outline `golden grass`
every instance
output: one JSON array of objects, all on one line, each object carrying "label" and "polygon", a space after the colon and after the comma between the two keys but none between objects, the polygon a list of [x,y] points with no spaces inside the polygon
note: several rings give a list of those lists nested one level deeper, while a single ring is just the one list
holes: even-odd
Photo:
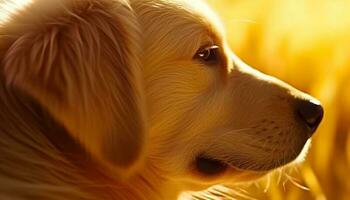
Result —
[{"label": "golden grass", "polygon": [[305,161],[298,166],[285,169],[281,172],[277,172],[264,179],[258,184],[252,184],[248,186],[243,186],[242,194],[248,194],[249,197],[236,197],[240,199],[253,199],[294,200],[317,199],[344,200],[350,198],[350,1],[345,0],[227,0],[207,0],[218,13],[224,23],[231,46],[242,59],[254,67],[266,73],[274,75],[298,88],[311,94],[321,100],[325,109],[325,118],[317,132],[314,136],[311,149]]}]

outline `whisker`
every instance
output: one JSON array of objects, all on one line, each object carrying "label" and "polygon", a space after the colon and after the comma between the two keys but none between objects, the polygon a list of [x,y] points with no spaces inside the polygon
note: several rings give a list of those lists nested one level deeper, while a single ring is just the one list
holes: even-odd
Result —
[{"label": "whisker", "polygon": [[266,185],[263,191],[265,192],[263,193],[267,193],[269,188],[271,184],[271,174],[269,174],[266,179]]},{"label": "whisker", "polygon": [[289,175],[285,174],[285,175],[290,182],[294,185],[301,189],[306,191],[310,191],[310,189],[308,187],[301,184],[297,182],[297,179],[292,177]]},{"label": "whisker", "polygon": [[221,136],[224,136],[229,135],[235,133],[240,133],[244,131],[246,131],[251,129],[253,128],[248,127],[250,128],[244,128],[232,130],[226,131],[222,133],[221,132]]},{"label": "whisker", "polygon": [[277,170],[278,176],[277,181],[277,185],[279,185],[281,181],[282,177],[282,175],[284,172],[284,168],[281,168]]},{"label": "whisker", "polygon": [[225,197],[229,198],[230,199],[237,199],[234,197],[239,197],[239,199],[253,200],[257,200],[257,199],[253,197],[246,191],[243,188],[237,187],[234,189],[226,187],[226,186],[221,185],[217,187],[212,188],[215,189],[213,190],[219,193]]}]

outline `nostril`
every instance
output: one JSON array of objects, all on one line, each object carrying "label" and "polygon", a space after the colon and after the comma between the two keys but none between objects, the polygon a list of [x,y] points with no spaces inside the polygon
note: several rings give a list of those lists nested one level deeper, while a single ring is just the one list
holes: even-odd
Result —
[{"label": "nostril", "polygon": [[319,102],[318,101],[308,100],[300,100],[297,104],[297,112],[298,116],[311,130],[313,132],[316,130],[322,119],[324,113],[323,108]]}]

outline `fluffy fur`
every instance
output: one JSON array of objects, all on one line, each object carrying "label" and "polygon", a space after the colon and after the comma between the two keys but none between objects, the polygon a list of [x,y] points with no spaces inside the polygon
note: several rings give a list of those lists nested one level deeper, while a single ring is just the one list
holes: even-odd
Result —
[{"label": "fluffy fur", "polygon": [[[274,78],[254,70],[242,63],[228,48],[220,23],[207,6],[200,1],[135,0],[130,1],[116,0],[30,0],[18,1],[7,0],[1,3],[0,18],[0,48],[1,70],[0,95],[0,199],[176,199],[181,191],[200,190],[216,184],[246,181],[262,176],[272,169],[292,161],[300,152],[308,138],[309,132],[295,117],[295,102],[302,100],[316,101],[311,97]],[[196,167],[196,159],[203,154],[225,164],[227,168],[220,173],[213,175],[202,174]],[[202,57],[205,47],[217,48],[214,62],[208,62]]]}]

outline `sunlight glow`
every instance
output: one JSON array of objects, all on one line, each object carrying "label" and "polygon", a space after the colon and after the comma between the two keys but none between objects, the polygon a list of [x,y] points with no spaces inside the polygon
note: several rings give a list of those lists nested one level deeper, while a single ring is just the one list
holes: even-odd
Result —
[{"label": "sunlight glow", "polygon": [[295,163],[300,163],[304,161],[305,161],[306,157],[311,145],[311,139],[309,139],[304,146],[303,150],[301,152],[297,158],[296,157]]},{"label": "sunlight glow", "polygon": [[225,27],[230,45],[236,55],[246,63],[262,72],[272,75],[287,82],[295,87],[312,95],[319,99],[324,107],[325,113],[324,119],[317,131],[312,138],[312,147],[308,148],[310,140],[294,164],[283,168],[277,173],[272,174],[255,184],[261,187],[247,186],[246,190],[254,197],[261,200],[275,200],[286,199],[290,200],[309,199],[348,199],[350,185],[348,180],[350,165],[350,63],[349,55],[350,49],[350,0],[320,0],[316,2],[312,0],[297,1],[293,0],[234,0],[207,0],[214,9],[218,12]]},{"label": "sunlight glow", "polygon": [[15,14],[15,10],[16,11],[23,9],[27,6],[33,1],[31,0],[9,0],[2,3],[0,5],[0,25],[10,20],[10,18],[11,14]]}]

